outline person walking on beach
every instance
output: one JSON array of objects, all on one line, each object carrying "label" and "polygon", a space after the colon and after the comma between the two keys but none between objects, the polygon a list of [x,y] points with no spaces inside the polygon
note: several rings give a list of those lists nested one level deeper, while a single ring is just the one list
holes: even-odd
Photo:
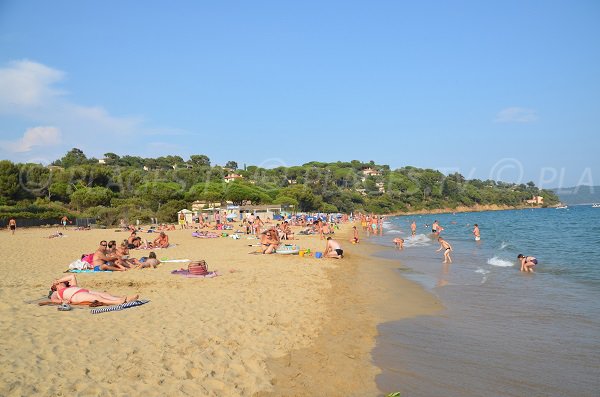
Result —
[{"label": "person walking on beach", "polygon": [[61,219],[61,224],[63,225],[63,229],[66,230],[67,221],[68,223],[69,221],[69,220],[67,216],[63,216]]},{"label": "person walking on beach", "polygon": [[474,226],[473,233],[475,237],[475,241],[480,241],[480,231],[478,225],[479,224],[474,224]]},{"label": "person walking on beach", "polygon": [[532,256],[524,256],[523,254],[519,254],[517,257],[520,261],[521,266],[520,271],[523,272],[527,272],[534,273],[533,268],[535,266],[539,263],[538,262],[536,258]]},{"label": "person walking on beach", "polygon": [[411,235],[414,236],[416,235],[416,231],[417,227],[416,223],[413,219],[413,221],[410,226],[411,230]]},{"label": "person walking on beach", "polygon": [[450,258],[450,253],[452,250],[452,246],[446,241],[441,237],[440,238],[439,236],[438,241],[440,244],[440,248],[435,252],[438,252],[444,249],[444,259],[443,263],[452,263],[451,256]]},{"label": "person walking on beach", "polygon": [[353,226],[353,236],[351,240],[350,239],[351,243],[355,244],[359,243],[359,237],[358,230],[356,226]]},{"label": "person walking on beach", "polygon": [[9,226],[9,230],[11,230],[12,235],[14,235],[16,228],[16,220],[14,218],[10,218],[8,226]]}]

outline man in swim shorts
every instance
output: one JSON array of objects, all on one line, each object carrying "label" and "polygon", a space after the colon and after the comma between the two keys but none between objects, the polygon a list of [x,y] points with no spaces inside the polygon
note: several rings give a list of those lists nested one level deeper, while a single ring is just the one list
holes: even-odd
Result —
[{"label": "man in swim shorts", "polygon": [[108,246],[107,241],[103,240],[93,256],[94,271],[104,271],[108,270],[113,271],[124,271],[128,270],[127,268],[114,262],[117,258],[116,256],[108,256]]},{"label": "man in swim shorts", "polygon": [[67,216],[63,216],[61,219],[61,224],[63,225],[63,229],[65,229],[66,231],[66,227],[67,223],[69,220]]},{"label": "man in swim shorts", "polygon": [[452,246],[446,241],[441,237],[440,238],[439,236],[438,241],[440,244],[440,248],[435,252],[438,252],[444,249],[444,259],[443,263],[452,263],[451,256],[450,258],[450,253],[452,250]]},{"label": "man in swim shorts", "polygon": [[16,220],[13,218],[12,217],[9,221],[9,229],[10,229],[12,234],[14,235],[16,228]]},{"label": "man in swim shorts", "polygon": [[329,258],[334,258],[339,259],[343,258],[343,250],[338,242],[334,240],[330,237],[327,237],[327,243],[325,251],[323,256]]}]

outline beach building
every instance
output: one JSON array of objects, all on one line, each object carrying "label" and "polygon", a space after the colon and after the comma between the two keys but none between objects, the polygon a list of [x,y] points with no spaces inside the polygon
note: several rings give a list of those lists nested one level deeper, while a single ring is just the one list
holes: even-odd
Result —
[{"label": "beach building", "polygon": [[527,204],[536,205],[543,205],[544,203],[544,198],[541,196],[535,196],[531,199],[527,200],[526,201]]},{"label": "beach building", "polygon": [[240,215],[239,220],[242,217],[248,216],[246,215],[252,213],[256,216],[259,216],[262,220],[278,218],[282,212],[282,206],[277,204],[271,204],[269,205],[246,205],[240,206],[238,210]]}]

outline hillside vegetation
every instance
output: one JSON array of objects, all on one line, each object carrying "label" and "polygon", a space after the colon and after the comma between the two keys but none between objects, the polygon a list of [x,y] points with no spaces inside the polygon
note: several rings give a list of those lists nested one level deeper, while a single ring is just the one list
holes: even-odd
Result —
[{"label": "hillside vegetation", "polygon": [[[89,158],[80,150],[75,148],[49,166],[37,164],[15,164],[6,160],[0,161],[0,220],[11,217],[26,218],[57,218],[63,215],[94,217],[104,224],[112,224],[121,218],[148,221],[152,216],[163,222],[175,221],[177,211],[196,201],[265,204],[281,204],[295,211],[343,212],[347,213],[361,211],[382,214],[482,206],[520,207],[533,196],[543,196],[545,205],[558,204],[558,198],[553,192],[538,189],[532,181],[526,184],[515,184],[489,180],[466,180],[459,172],[447,176],[433,169],[421,169],[409,166],[393,170],[389,166],[357,161],[328,163],[312,162],[297,166],[268,169],[250,165],[239,170],[236,161],[230,161],[224,166],[212,165],[206,155],[192,155],[187,161],[178,156],[147,158],[106,153],[101,165],[96,158]],[[232,173],[242,176],[227,184],[224,178]]]}]

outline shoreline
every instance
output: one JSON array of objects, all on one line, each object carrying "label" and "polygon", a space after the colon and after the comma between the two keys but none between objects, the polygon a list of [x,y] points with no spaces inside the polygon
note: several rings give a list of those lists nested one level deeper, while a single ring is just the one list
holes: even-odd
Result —
[{"label": "shoreline", "polygon": [[[379,324],[419,316],[434,315],[443,309],[441,302],[417,283],[402,277],[397,268],[404,268],[398,261],[371,256],[376,252],[387,249],[362,240],[357,246],[344,242],[345,259],[335,262],[337,267],[327,271],[332,285],[327,294],[327,316],[319,334],[311,345],[303,349],[289,352],[283,357],[269,361],[268,366],[274,373],[274,392],[260,393],[256,396],[313,396],[317,395],[340,396],[375,396],[392,392],[379,390],[376,384],[376,376],[383,372],[374,363],[372,354],[377,342]],[[348,225],[346,234],[350,235],[350,229]]]},{"label": "shoreline", "polygon": [[[437,209],[431,209],[429,210],[425,209],[416,211],[400,212],[395,212],[383,215],[387,217],[394,216],[423,215],[435,214],[454,213],[474,212],[497,211],[517,210],[532,209],[540,209],[545,207],[537,206],[511,206],[494,204],[492,205],[477,205],[472,207],[464,206],[459,206],[453,209],[448,207]],[[554,208],[554,206],[549,206],[546,208]]]}]

